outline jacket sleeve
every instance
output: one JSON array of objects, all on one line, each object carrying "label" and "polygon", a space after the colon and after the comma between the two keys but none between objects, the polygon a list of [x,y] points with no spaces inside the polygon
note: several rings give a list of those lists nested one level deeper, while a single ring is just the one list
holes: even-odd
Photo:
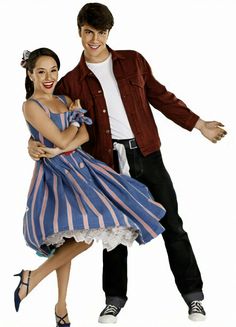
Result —
[{"label": "jacket sleeve", "polygon": [[67,87],[66,88],[67,83],[65,81],[65,77],[62,77],[58,82],[55,88],[54,93],[56,95],[68,95],[69,97],[69,91]]},{"label": "jacket sleeve", "polygon": [[193,129],[196,123],[199,118],[199,116],[193,112],[188,108],[184,102],[179,99],[172,93],[167,90],[165,86],[158,82],[154,77],[150,66],[141,54],[139,58],[140,60],[140,66],[144,68],[145,88],[148,102],[156,109],[163,113],[166,117],[174,122],[180,126],[190,131]]}]

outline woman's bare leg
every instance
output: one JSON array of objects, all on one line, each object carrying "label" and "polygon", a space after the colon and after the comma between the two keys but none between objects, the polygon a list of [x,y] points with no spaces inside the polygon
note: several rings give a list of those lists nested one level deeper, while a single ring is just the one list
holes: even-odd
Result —
[{"label": "woman's bare leg", "polygon": [[[56,250],[55,254],[49,258],[41,265],[36,269],[31,271],[29,286],[29,292],[33,290],[34,287],[38,285],[42,280],[52,272],[57,269],[70,262],[75,257],[89,248],[92,244],[88,244],[84,242],[77,242],[73,239],[68,239],[60,248]],[[21,300],[26,296],[26,286],[22,285],[19,292],[19,296]],[[23,276],[23,282],[27,282],[29,271],[25,269]]]},{"label": "woman's bare leg", "polygon": [[[71,264],[71,261],[56,269],[57,276],[58,290],[58,301],[55,307],[55,312],[58,316],[63,317],[67,314],[66,298],[69,280]],[[64,320],[67,323],[69,323],[69,319],[67,315]]]}]

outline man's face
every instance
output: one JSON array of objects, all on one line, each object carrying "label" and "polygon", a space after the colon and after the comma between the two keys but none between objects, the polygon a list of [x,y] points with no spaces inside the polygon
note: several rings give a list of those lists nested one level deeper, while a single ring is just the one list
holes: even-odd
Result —
[{"label": "man's face", "polygon": [[109,30],[97,30],[89,25],[83,25],[79,33],[82,43],[84,50],[85,57],[87,61],[92,63],[101,62],[105,60],[109,54],[108,50],[107,49],[106,44],[109,34]]}]

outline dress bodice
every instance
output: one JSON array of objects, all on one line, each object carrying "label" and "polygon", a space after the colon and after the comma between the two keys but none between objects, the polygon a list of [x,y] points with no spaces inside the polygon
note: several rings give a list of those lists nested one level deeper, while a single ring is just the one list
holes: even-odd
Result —
[{"label": "dress bodice", "polygon": [[[30,100],[35,102],[46,112],[49,117],[57,126],[61,131],[65,130],[69,125],[69,119],[70,111],[66,111],[62,113],[54,113],[50,111],[47,107],[38,100],[31,98],[33,99]],[[35,140],[39,141],[43,144],[48,147],[53,147],[54,145],[52,142],[47,139],[36,129],[28,122],[27,122],[31,135]],[[60,97],[58,98],[65,104],[64,100]]]}]

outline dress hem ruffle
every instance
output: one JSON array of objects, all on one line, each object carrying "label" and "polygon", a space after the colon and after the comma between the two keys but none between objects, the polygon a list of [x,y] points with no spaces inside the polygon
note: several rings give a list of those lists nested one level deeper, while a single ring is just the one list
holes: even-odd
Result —
[{"label": "dress hem ruffle", "polygon": [[122,227],[118,227],[108,228],[77,230],[68,230],[59,232],[49,236],[45,239],[43,243],[48,246],[52,246],[56,248],[60,247],[64,243],[66,238],[74,238],[76,242],[85,242],[88,244],[92,243],[93,240],[102,241],[103,248],[109,251],[113,250],[117,245],[122,244],[126,246],[130,247],[139,234],[140,233],[132,228]]}]

